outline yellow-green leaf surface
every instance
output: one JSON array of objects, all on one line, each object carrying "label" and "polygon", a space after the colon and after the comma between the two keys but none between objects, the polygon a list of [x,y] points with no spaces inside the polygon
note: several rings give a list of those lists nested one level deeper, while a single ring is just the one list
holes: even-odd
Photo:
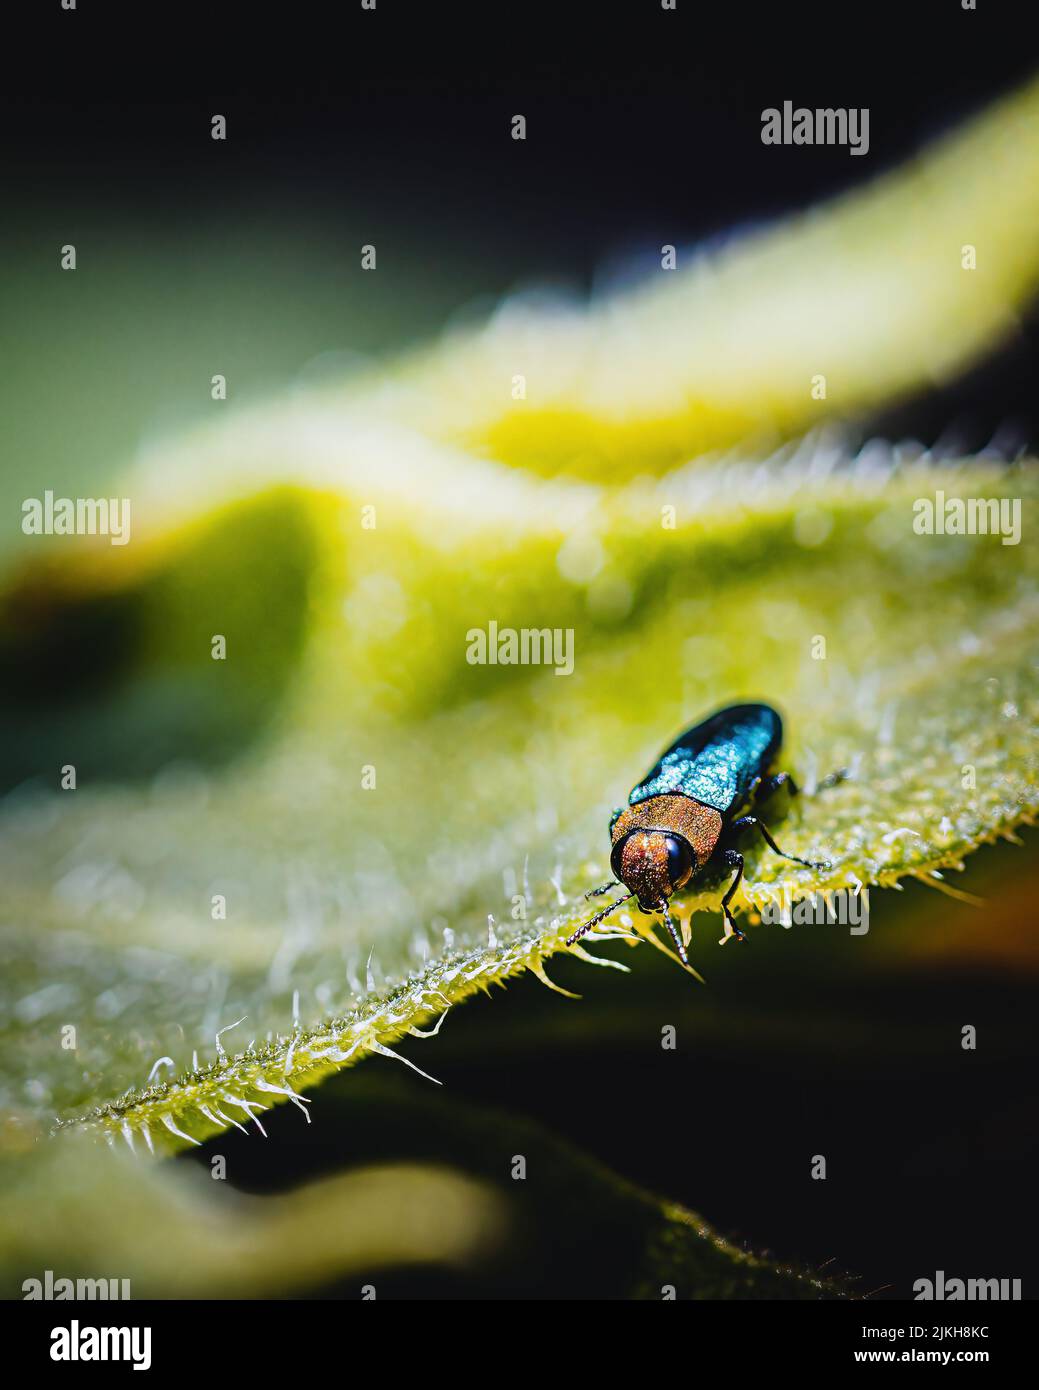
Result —
[{"label": "yellow-green leaf surface", "polygon": [[[508,340],[500,355],[484,333],[349,388],[272,403],[151,448],[127,475],[137,522],[132,546],[60,550],[10,574],[0,636],[8,711],[0,873],[5,885],[2,1103],[12,1144],[66,1126],[145,1151],[181,1148],[299,1097],[324,1076],[374,1053],[389,1068],[397,1039],[523,969],[540,974],[588,909],[581,894],[606,876],[609,814],[677,731],[721,704],[755,696],[777,704],[787,720],[786,762],[807,790],[781,829],[784,848],[830,865],[812,873],[754,849],[736,906],[750,919],[769,899],[943,875],[975,847],[1035,816],[1038,628],[1032,463],[933,460],[876,443],[851,458],[838,430],[826,426],[763,457],[747,445],[705,458],[696,450],[855,413],[948,376],[1009,334],[1039,272],[1034,226],[1039,119],[1033,87],[919,161],[829,210],[565,321],[542,309],[495,321]],[[916,534],[913,504],[938,493],[1021,505],[1023,538]],[[470,632],[490,624],[573,634],[573,670],[469,663]],[[684,903],[694,965],[708,979],[721,932],[717,885]],[[853,773],[840,787],[813,795],[815,782],[838,766]],[[962,269],[961,246],[978,245],[979,270]],[[527,401],[512,403],[514,374],[529,376]],[[56,790],[66,765],[77,767],[76,791]],[[830,382],[825,402],[810,395],[817,371]],[[227,660],[211,659],[213,636],[226,638]]]},{"label": "yellow-green leaf surface", "polygon": [[[581,894],[605,875],[608,813],[676,731],[717,704],[756,694],[777,703],[788,719],[787,763],[809,790],[783,827],[784,848],[831,864],[815,873],[754,850],[739,904],[933,874],[1034,814],[1037,628],[1035,549],[990,535],[929,537],[913,531],[914,500],[936,493],[1022,500],[1026,521],[1036,497],[1032,466],[899,464],[876,453],[829,470],[817,447],[759,467],[692,468],[657,485],[600,494],[577,532],[554,505],[514,507],[509,530],[480,518],[446,550],[436,518],[384,504],[374,476],[352,494],[280,492],[206,522],[207,552],[218,555],[255,533],[267,541],[239,570],[233,606],[219,583],[208,598],[191,530],[122,596],[140,628],[169,638],[129,651],[122,685],[107,695],[112,730],[122,728],[146,689],[161,711],[165,693],[199,681],[198,713],[236,698],[235,660],[254,665],[271,632],[288,626],[270,601],[281,580],[299,603],[297,535],[308,533],[307,640],[296,678],[272,698],[267,737],[235,762],[165,764],[151,776],[112,765],[83,775],[74,794],[26,788],[6,801],[3,875],[10,887],[5,950],[7,1107],[26,1116],[76,1118],[108,1136],[166,1148],[241,1123],[521,969],[540,970],[588,909]],[[503,625],[573,629],[574,671],[467,664],[467,631],[494,616]],[[692,959],[708,976],[721,920],[708,909],[692,917]],[[75,761],[85,736],[71,719],[54,766]],[[851,781],[813,796],[812,783],[835,767],[850,767]],[[227,636],[227,662],[209,658],[211,632]],[[375,499],[377,531],[361,529],[361,507]],[[93,707],[81,724],[97,739],[106,721]],[[256,518],[281,515],[285,545]],[[61,1028],[76,1026],[76,1051],[63,1050]],[[660,526],[661,505],[676,508],[676,529]],[[225,899],[226,919],[212,918],[213,897]],[[687,906],[717,906],[717,889]]]},{"label": "yellow-green leaf surface", "polygon": [[[594,479],[668,470],[677,457],[809,428],[832,410],[844,415],[886,405],[912,391],[946,383],[1017,329],[1019,308],[1039,287],[1039,86],[1033,83],[902,167],[788,223],[693,250],[678,247],[675,265],[589,307],[520,296],[507,302],[479,334],[460,335],[380,387],[380,408],[434,436],[540,472],[565,471]],[[808,388],[820,374],[826,378],[825,400]],[[370,404],[371,388],[366,382],[356,404]],[[973,251],[977,269],[963,269]]]}]

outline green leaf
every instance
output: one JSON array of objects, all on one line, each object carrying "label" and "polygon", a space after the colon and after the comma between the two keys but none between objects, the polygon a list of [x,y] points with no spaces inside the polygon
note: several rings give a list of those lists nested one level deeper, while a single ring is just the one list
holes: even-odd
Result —
[{"label": "green leaf", "polygon": [[[470,567],[395,520],[396,573],[386,570],[389,552],[354,543],[348,575],[333,583],[340,538],[376,485],[309,499],[316,557],[304,674],[272,718],[277,734],[237,764],[164,768],[152,782],[84,780],[73,793],[23,791],[8,802],[3,874],[15,887],[5,947],[7,1102],[30,1123],[55,1112],[110,1137],[168,1149],[241,1124],[347,1064],[386,1048],[472,994],[527,968],[539,973],[589,909],[582,896],[606,871],[608,814],[676,730],[720,703],[756,694],[777,702],[788,720],[786,763],[807,784],[836,767],[853,769],[848,783],[801,799],[780,829],[785,850],[831,863],[814,872],[754,850],[738,904],[745,910],[779,897],[941,874],[975,847],[1033,817],[1037,806],[1035,549],[990,536],[917,536],[913,500],[935,494],[1036,499],[1029,467],[880,465],[875,454],[820,477],[818,453],[781,464],[688,470],[656,490],[603,495],[583,541],[602,559],[597,574],[564,580],[557,563],[568,535],[547,511],[516,519],[509,549],[490,549],[476,526]],[[501,625],[574,627],[574,674],[534,668],[466,665],[467,629],[487,613],[490,591]],[[691,899],[694,963],[705,972],[719,935],[718,887]],[[212,617],[190,592],[190,606],[166,621],[175,632],[193,615],[198,649],[183,662],[208,671]],[[270,612],[264,604],[240,625],[225,668],[231,677],[237,646],[263,645]],[[388,649],[391,618],[426,635]],[[595,596],[605,590],[630,600],[606,617]],[[676,530],[660,527],[660,496],[678,509]],[[366,619],[343,632],[342,611],[361,601]],[[241,512],[233,507],[220,524],[230,546]],[[62,1049],[62,1025],[76,1026],[76,1050]],[[213,895],[226,898],[226,921],[210,915]],[[269,579],[279,557],[273,547],[261,560]],[[375,768],[376,788],[362,788],[362,767]],[[646,934],[650,921],[617,920]]]},{"label": "green leaf", "polygon": [[[1039,84],[1035,80],[899,168],[776,226],[692,249],[678,246],[676,271],[658,270],[629,290],[593,303],[588,310],[519,297],[494,316],[484,330],[420,355],[397,380],[382,383],[382,405],[395,419],[492,457],[542,472],[562,471],[592,479],[665,471],[678,459],[760,438],[789,437],[833,414],[846,418],[949,381],[1018,332],[1018,311],[1039,286]],[[824,401],[807,388],[818,373],[828,380]],[[977,269],[963,268],[973,249]]]},{"label": "green leaf", "polygon": [[[874,445],[852,460],[835,433],[818,432],[758,460],[751,449],[677,465],[688,451],[816,421],[808,380],[817,360],[833,379],[821,411],[843,418],[950,375],[1007,336],[1039,273],[1034,227],[1039,97],[1033,85],[916,164],[813,219],[737,247],[720,273],[710,262],[565,323],[547,312],[504,317],[504,354],[479,336],[341,393],[303,394],[154,447],[133,475],[134,545],[51,552],[8,584],[0,628],[9,727],[0,871],[10,888],[3,939],[3,1103],[9,1135],[44,1135],[53,1123],[168,1152],[293,1101],[324,1077],[429,1025],[457,1002],[527,969],[539,975],[587,910],[582,894],[606,874],[608,814],[676,732],[717,705],[754,695],[778,704],[788,725],[785,761],[809,790],[780,829],[783,848],[830,864],[816,873],[755,851],[736,906],[746,914],[792,895],[937,877],[1036,814],[1036,548],[990,535],[917,535],[914,504],[935,495],[1022,503],[1027,535],[1037,493],[1033,465],[919,460],[917,451]],[[574,671],[468,662],[469,633],[489,624],[574,633]],[[708,973],[719,930],[719,885],[684,902],[696,966]],[[556,397],[514,407],[507,385],[525,355],[545,365]],[[854,777],[816,796],[812,784],[838,766]],[[985,271],[964,271],[959,248],[974,240]],[[61,767],[77,766],[76,791],[57,791]],[[212,660],[213,636],[227,637],[227,660]],[[653,940],[650,922],[617,922]]]}]

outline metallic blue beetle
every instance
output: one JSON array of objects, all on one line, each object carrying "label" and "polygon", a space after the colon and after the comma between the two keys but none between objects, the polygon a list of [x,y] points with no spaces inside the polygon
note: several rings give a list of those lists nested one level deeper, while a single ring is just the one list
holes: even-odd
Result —
[{"label": "metallic blue beetle", "polygon": [[[668,899],[706,870],[736,870],[721,905],[728,925],[739,940],[745,939],[728,906],[742,879],[745,860],[734,844],[745,831],[755,826],[774,853],[810,868],[827,867],[782,852],[758,816],[745,813],[782,787],[795,796],[798,790],[788,773],[769,773],[782,743],[782,722],[775,710],[761,703],[726,707],[683,733],[629,795],[629,805],[614,812],[610,825],[612,843],[611,864],[615,879],[585,895],[595,897],[619,883],[631,890],[587,921],[567,941],[572,944],[632,896],[644,913],[662,912],[682,963],[687,964],[686,950],[669,912]],[[846,775],[843,771],[826,779],[821,785],[832,785]]]}]

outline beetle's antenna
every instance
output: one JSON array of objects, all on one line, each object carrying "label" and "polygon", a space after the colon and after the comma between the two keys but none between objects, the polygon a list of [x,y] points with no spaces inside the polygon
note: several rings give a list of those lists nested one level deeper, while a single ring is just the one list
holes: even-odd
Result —
[{"label": "beetle's antenna", "polygon": [[618,884],[618,880],[614,879],[597,888],[587,891],[584,896],[588,899],[601,895]]},{"label": "beetle's antenna", "polygon": [[615,908],[634,897],[635,893],[628,894],[612,902],[579,927],[565,942],[568,946],[573,944],[593,927],[610,915]]},{"label": "beetle's antenna", "polygon": [[684,944],[671,916],[666,898],[662,899],[660,905],[660,909],[664,917],[667,927],[676,947],[679,957],[684,966],[689,964]]}]

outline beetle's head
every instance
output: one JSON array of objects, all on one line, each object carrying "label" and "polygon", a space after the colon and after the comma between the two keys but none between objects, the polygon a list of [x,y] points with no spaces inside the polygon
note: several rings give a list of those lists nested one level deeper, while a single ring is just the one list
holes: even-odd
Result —
[{"label": "beetle's head", "polygon": [[631,833],[614,850],[614,870],[618,878],[638,899],[640,910],[649,913],[656,912],[676,891],[687,883],[695,869],[695,858],[692,848],[682,836],[655,830],[639,830]]}]

